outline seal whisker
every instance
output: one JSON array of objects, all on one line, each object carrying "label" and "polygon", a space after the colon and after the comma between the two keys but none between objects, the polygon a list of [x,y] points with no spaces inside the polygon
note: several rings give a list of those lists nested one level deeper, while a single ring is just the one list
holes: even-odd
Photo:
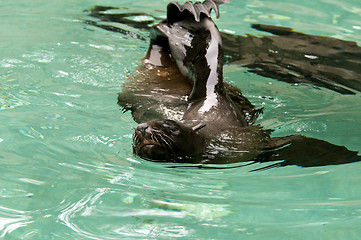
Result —
[{"label": "seal whisker", "polygon": [[161,139],[159,139],[159,135],[158,134],[154,134],[155,143],[156,142],[160,144],[164,144],[163,143]]},{"label": "seal whisker", "polygon": [[154,130],[153,128],[153,133],[154,131],[156,138],[157,136],[157,140],[159,143],[163,143],[167,145],[169,144],[167,143],[169,142],[165,141],[164,136],[166,136],[166,134],[162,131],[158,130]]},{"label": "seal whisker", "polygon": [[167,140],[166,138],[170,139],[169,138],[164,132],[159,131],[160,135],[159,133],[159,137],[161,138],[162,142],[166,144],[167,145],[171,145]]},{"label": "seal whisker", "polygon": [[139,136],[137,135],[139,134],[134,133],[132,137],[133,143],[133,145],[137,145],[140,144],[141,141]]},{"label": "seal whisker", "polygon": [[174,149],[174,141],[162,131],[157,130],[157,135],[155,135],[159,143],[164,145],[167,149],[169,149],[174,157],[176,156]]},{"label": "seal whisker", "polygon": [[174,144],[175,143],[174,139],[173,139],[162,131],[160,130],[155,130],[158,134],[164,138],[164,140],[167,140]]},{"label": "seal whisker", "polygon": [[155,142],[158,142],[156,138],[155,139],[155,135],[152,131],[150,134],[150,139]]},{"label": "seal whisker", "polygon": [[167,138],[167,140],[174,144],[175,142],[175,140],[169,136],[168,135],[164,135],[165,138]]}]

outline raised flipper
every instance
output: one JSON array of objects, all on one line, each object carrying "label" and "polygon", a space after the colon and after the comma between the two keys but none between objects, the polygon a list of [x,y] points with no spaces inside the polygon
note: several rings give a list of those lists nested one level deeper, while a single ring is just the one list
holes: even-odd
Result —
[{"label": "raised flipper", "polygon": [[[203,69],[203,73],[207,67],[204,58],[200,59],[206,52],[212,38],[219,38],[219,44],[221,40],[218,30],[211,19],[210,14],[213,9],[216,13],[218,18],[219,14],[218,5],[229,2],[226,0],[207,0],[201,3],[199,2],[194,3],[188,2],[182,5],[176,2],[169,3],[167,7],[167,19],[151,28],[151,44],[150,49],[152,49],[152,45],[157,45],[170,51],[172,57],[183,75],[193,80],[199,72],[195,73],[196,69]],[[221,60],[223,67],[223,54]],[[214,29],[212,33],[210,29]],[[218,57],[216,54],[214,58]],[[198,64],[200,66],[194,66]]]},{"label": "raised flipper", "polygon": [[305,167],[313,167],[331,165],[336,165],[356,162],[361,160],[361,156],[358,155],[358,152],[349,150],[345,147],[332,144],[326,141],[320,140],[299,135],[291,135],[293,136],[271,138],[267,141],[264,150],[266,151],[253,160],[263,163],[274,161],[282,161],[255,170],[253,171],[264,170],[275,167],[294,165]]},{"label": "raised flipper", "polygon": [[186,2],[186,3],[182,5],[177,2],[172,2],[168,5],[167,10],[167,21],[168,23],[172,23],[185,19],[189,14],[193,16],[195,21],[199,22],[202,14],[210,18],[210,14],[212,10],[214,10],[216,14],[216,18],[219,18],[219,10],[218,6],[221,4],[228,3],[231,1],[227,0],[207,0],[202,3],[198,2],[197,2],[193,4],[192,2]]}]

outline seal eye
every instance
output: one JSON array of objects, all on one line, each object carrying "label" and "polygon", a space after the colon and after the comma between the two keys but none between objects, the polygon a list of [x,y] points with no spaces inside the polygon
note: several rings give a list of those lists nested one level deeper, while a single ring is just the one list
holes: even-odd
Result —
[{"label": "seal eye", "polygon": [[179,129],[171,128],[169,129],[171,133],[175,135],[179,135],[180,132]]},{"label": "seal eye", "polygon": [[164,123],[162,127],[168,132],[169,132],[173,135],[179,135],[180,133],[180,131],[178,127],[176,126],[175,125],[173,122],[167,121],[169,122]]}]

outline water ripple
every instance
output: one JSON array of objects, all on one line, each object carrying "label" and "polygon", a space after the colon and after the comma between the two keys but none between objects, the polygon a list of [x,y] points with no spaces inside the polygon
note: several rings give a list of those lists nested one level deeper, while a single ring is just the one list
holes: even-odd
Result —
[{"label": "water ripple", "polygon": [[11,77],[11,75],[2,75],[4,76],[0,76],[0,110],[6,109],[10,109],[21,106],[27,105],[31,104],[29,102],[25,100],[25,95],[26,97],[27,93],[21,90],[15,81]]},{"label": "water ripple", "polygon": [[104,189],[97,189],[95,192],[83,198],[77,202],[70,204],[63,209],[58,217],[59,220],[68,227],[77,233],[81,234],[80,235],[88,237],[94,239],[99,239],[96,234],[91,233],[79,228],[73,221],[72,219],[75,217],[76,213],[83,211],[82,216],[86,216],[91,214],[92,205],[106,192]]},{"label": "water ripple", "polygon": [[15,230],[19,228],[24,227],[29,224],[33,222],[31,218],[31,217],[24,215],[27,213],[26,212],[8,208],[1,206],[0,207],[0,237],[5,237],[5,235],[9,234]]},{"label": "water ripple", "polygon": [[[292,166],[251,173],[252,166],[225,170],[187,169],[171,169],[165,164],[148,162],[133,156],[131,148],[131,130],[135,125],[130,113],[122,114],[115,101],[121,84],[134,70],[146,53],[148,43],[122,37],[118,34],[94,28],[89,29],[82,19],[89,18],[81,11],[91,8],[91,1],[34,1],[3,1],[2,8],[0,65],[0,157],[1,162],[0,193],[0,238],[19,239],[176,239],[354,239],[361,234],[359,226],[361,216],[360,163],[312,168]],[[346,96],[307,85],[291,85],[255,75],[233,65],[225,67],[226,78],[235,82],[255,105],[265,107],[264,118],[258,121],[266,128],[275,129],[274,133],[282,136],[297,133],[318,134],[320,139],[341,137],[335,143],[360,148],[360,95]],[[249,27],[250,22],[284,26],[306,33],[337,37],[361,42],[360,5],[358,1],[320,0],[295,1],[233,0],[231,4],[221,6],[222,16],[216,24],[234,34],[264,34]],[[167,1],[138,1],[126,0],[119,4],[128,7],[119,9],[119,13],[141,12],[164,18]],[[139,30],[142,36],[147,36],[147,31]],[[306,59],[316,57],[311,55],[303,55]],[[142,17],[127,19],[146,20]]]}]

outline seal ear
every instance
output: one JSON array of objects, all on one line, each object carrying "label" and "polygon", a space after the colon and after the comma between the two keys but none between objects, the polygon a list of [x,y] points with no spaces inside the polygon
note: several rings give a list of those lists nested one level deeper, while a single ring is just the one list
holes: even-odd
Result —
[{"label": "seal ear", "polygon": [[196,132],[197,131],[207,126],[206,125],[206,124],[201,123],[197,125],[193,127],[192,126],[192,130]]}]

